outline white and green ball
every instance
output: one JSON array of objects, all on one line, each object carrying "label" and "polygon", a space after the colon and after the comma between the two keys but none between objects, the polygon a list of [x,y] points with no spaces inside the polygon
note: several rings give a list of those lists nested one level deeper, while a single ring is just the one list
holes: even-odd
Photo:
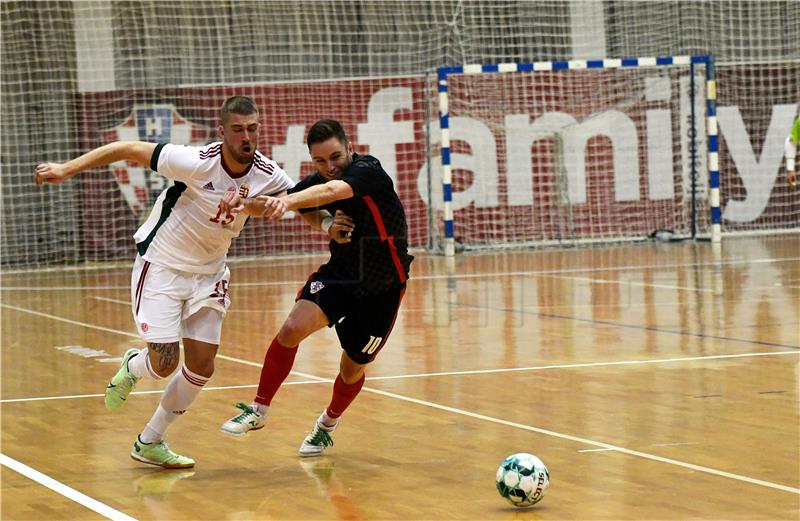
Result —
[{"label": "white and green ball", "polygon": [[506,458],[501,464],[496,473],[496,485],[500,495],[518,507],[527,507],[538,503],[543,497],[549,486],[549,471],[543,462],[537,457],[528,453],[517,453]]}]

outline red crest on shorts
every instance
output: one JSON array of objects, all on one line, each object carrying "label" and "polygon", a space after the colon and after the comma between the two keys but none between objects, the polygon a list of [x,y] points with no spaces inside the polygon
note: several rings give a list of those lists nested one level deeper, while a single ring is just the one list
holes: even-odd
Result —
[{"label": "red crest on shorts", "polygon": [[146,333],[149,329],[149,327],[147,323],[142,323],[141,326],[141,330]]}]

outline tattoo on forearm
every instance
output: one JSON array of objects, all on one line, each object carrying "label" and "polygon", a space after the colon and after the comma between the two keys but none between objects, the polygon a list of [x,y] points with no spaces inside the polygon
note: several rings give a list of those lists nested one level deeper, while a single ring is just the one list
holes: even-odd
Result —
[{"label": "tattoo on forearm", "polygon": [[159,370],[165,370],[176,365],[176,361],[179,355],[179,342],[174,342],[172,343],[148,343],[148,350],[153,351],[159,354],[158,361]]}]

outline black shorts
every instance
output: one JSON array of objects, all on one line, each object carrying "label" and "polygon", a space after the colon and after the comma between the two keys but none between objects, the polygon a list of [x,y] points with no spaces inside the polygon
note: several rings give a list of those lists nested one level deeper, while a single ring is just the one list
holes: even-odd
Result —
[{"label": "black shorts", "polygon": [[329,319],[329,327],[335,327],[342,348],[353,361],[359,364],[366,364],[372,361],[385,344],[394,325],[405,290],[405,284],[380,294],[363,297],[354,297],[352,293],[355,286],[351,284],[344,284],[330,281],[320,277],[319,273],[314,273],[299,292],[296,300],[308,300],[318,305]]}]

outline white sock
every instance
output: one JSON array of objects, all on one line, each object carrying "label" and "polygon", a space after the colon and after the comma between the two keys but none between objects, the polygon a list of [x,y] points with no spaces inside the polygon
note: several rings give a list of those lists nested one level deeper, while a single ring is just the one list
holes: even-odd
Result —
[{"label": "white sock", "polygon": [[266,415],[268,413],[269,407],[269,406],[257,402],[253,402],[250,407],[257,412],[262,415]]},{"label": "white sock", "polygon": [[162,440],[167,427],[174,419],[172,414],[168,412],[159,405],[154,414],[140,435],[139,438],[142,442],[147,444],[157,442]]},{"label": "white sock", "polygon": [[149,360],[148,349],[146,346],[136,355],[129,360],[128,365],[129,370],[137,379],[147,375],[157,380],[163,379],[154,371]]},{"label": "white sock", "polygon": [[317,421],[327,430],[333,430],[338,424],[339,418],[331,418],[327,413],[327,409],[325,409]]},{"label": "white sock", "polygon": [[187,411],[190,406],[209,379],[189,371],[184,364],[172,378],[165,389],[158,407],[141,436],[142,442],[149,443],[163,439],[166,431],[170,424]]}]

